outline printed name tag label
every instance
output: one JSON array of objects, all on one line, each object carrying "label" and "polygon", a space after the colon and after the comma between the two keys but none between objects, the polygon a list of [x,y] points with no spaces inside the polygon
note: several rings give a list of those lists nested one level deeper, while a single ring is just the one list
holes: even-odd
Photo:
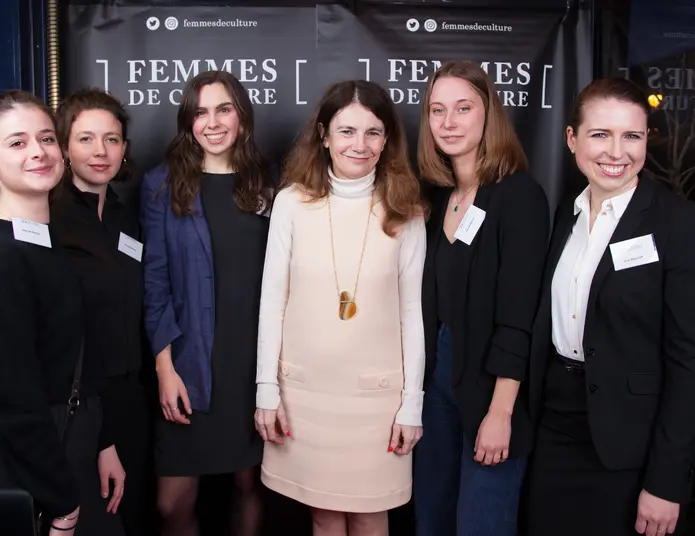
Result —
[{"label": "printed name tag label", "polygon": [[472,204],[467,210],[454,235],[456,239],[461,241],[468,245],[470,245],[481,227],[486,216],[486,212]]},{"label": "printed name tag label", "polygon": [[14,238],[17,240],[45,247],[50,248],[52,247],[48,225],[19,218],[12,218]]},{"label": "printed name tag label", "polygon": [[141,262],[143,249],[143,244],[136,240],[121,232],[120,235],[118,247],[118,250],[139,262]]},{"label": "printed name tag label", "polygon": [[613,260],[614,268],[617,271],[660,261],[653,234],[649,234],[609,245]]}]

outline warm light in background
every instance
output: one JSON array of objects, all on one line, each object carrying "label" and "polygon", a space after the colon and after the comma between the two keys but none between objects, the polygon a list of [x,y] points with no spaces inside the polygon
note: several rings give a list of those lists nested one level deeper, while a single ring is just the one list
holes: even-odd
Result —
[{"label": "warm light in background", "polygon": [[663,95],[659,94],[652,94],[648,96],[648,101],[650,105],[651,106],[655,108],[659,106],[661,103],[663,99]]}]

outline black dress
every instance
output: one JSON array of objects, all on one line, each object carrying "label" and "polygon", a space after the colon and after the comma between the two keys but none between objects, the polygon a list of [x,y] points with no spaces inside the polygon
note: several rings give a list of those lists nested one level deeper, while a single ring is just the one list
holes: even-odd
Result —
[{"label": "black dress", "polygon": [[50,406],[67,405],[82,334],[82,314],[79,296],[79,284],[66,259],[58,250],[15,240],[12,223],[0,219],[0,356],[0,488],[18,487],[29,492],[48,519],[69,514],[79,505],[77,482],[72,473],[65,447],[60,444],[58,431]]},{"label": "black dress", "polygon": [[254,427],[256,358],[259,308],[263,267],[269,222],[267,217],[241,211],[232,199],[232,191],[237,174],[206,174],[202,175],[201,194],[205,217],[210,231],[212,247],[215,295],[215,330],[212,354],[212,389],[210,413],[192,412],[189,425],[176,424],[160,419],[156,455],[159,475],[164,476],[196,476],[231,473],[258,465],[262,456],[262,441]]}]

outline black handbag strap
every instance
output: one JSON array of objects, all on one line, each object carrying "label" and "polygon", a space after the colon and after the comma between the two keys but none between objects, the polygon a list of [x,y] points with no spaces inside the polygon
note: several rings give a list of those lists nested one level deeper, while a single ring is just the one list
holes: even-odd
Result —
[{"label": "black handbag strap", "polygon": [[68,400],[65,418],[60,430],[60,441],[62,442],[64,439],[72,417],[80,404],[80,395],[81,381],[84,357],[84,338],[82,338],[80,342],[80,346],[77,360],[75,366],[70,396]]},{"label": "black handbag strap", "polygon": [[77,361],[75,366],[71,391],[71,395],[68,404],[71,407],[79,405],[79,401],[84,355],[84,338],[82,338],[80,342],[80,347]]},{"label": "black handbag strap", "polygon": [[[72,418],[80,403],[80,393],[81,381],[84,357],[84,337],[81,337],[80,346],[77,359],[74,370],[70,396],[68,400],[65,416],[59,430],[59,439],[61,443],[65,443],[66,434]],[[46,522],[43,510],[39,510],[36,519],[36,534],[39,536],[44,536],[49,533],[51,526],[51,521]]]}]

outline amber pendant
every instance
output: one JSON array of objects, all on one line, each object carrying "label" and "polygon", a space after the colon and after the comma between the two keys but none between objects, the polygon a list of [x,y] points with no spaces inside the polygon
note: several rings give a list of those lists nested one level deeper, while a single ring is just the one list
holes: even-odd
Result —
[{"label": "amber pendant", "polygon": [[340,319],[344,320],[348,320],[355,316],[357,311],[356,305],[353,299],[347,291],[342,291],[340,294],[340,300],[339,315]]}]

